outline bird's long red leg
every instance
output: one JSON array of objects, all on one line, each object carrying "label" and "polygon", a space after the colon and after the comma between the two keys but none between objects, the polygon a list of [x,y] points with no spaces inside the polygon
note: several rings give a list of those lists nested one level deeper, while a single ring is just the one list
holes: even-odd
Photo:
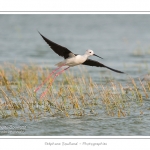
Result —
[{"label": "bird's long red leg", "polygon": [[49,79],[56,71],[62,67],[62,66],[59,67],[52,71],[48,77],[33,91],[36,92],[45,84],[48,79],[49,81]]},{"label": "bird's long red leg", "polygon": [[51,82],[45,91],[41,94],[40,98],[44,97],[46,94],[49,88],[56,78],[58,76],[71,67],[68,67],[62,70],[56,74],[55,75],[52,82]]}]

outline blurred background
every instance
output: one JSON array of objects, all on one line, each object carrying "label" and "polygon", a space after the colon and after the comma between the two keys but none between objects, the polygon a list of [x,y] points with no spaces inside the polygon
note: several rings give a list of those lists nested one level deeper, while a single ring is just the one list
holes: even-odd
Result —
[{"label": "blurred background", "polygon": [[[16,67],[22,64],[31,64],[31,63],[45,67],[55,68],[54,64],[64,59],[53,52],[41,37],[37,31],[40,31],[44,36],[53,41],[61,45],[66,47],[72,51],[77,54],[84,54],[87,49],[91,49],[98,55],[104,58],[103,60],[93,56],[92,58],[101,62],[108,66],[119,70],[124,71],[133,76],[136,77],[140,75],[146,74],[148,71],[150,59],[149,60],[150,52],[150,15],[132,14],[133,15],[127,14],[124,15],[120,14],[75,14],[32,14],[16,15],[14,14],[6,15],[0,14],[0,63],[3,64],[4,62],[15,63]],[[112,72],[107,69],[103,68],[91,67],[86,66],[86,68],[96,79],[98,73],[102,73],[113,74],[120,79],[120,75]]]},{"label": "blurred background", "polygon": [[[138,77],[148,73],[150,65],[150,15],[132,14],[125,15],[113,14],[108,15],[100,14],[46,14],[12,15],[14,14],[6,15],[0,14],[0,66],[6,63],[11,63],[18,67],[20,67],[25,64],[29,65],[34,64],[44,68],[48,68],[52,69],[56,67],[55,64],[63,60],[63,59],[52,51],[39,34],[38,31],[49,39],[67,48],[76,54],[84,54],[87,49],[91,49],[98,55],[105,59],[102,59],[92,56],[91,59],[97,60],[108,66],[125,72],[134,77]],[[138,113],[134,110],[137,105],[133,104],[134,113],[129,116],[121,118],[112,118],[114,117],[103,118],[103,112],[96,116],[84,116],[80,118],[67,118],[47,117],[36,122],[32,121],[23,122],[15,118],[7,119],[0,118],[1,125],[11,124],[17,126],[18,124],[27,126],[26,132],[22,135],[78,135],[110,135],[149,135],[149,131],[150,125],[149,120],[149,99],[144,99],[143,108],[137,109]],[[125,81],[128,76],[113,72],[105,68],[101,68],[85,66],[93,80],[99,83],[108,76],[113,76],[116,81]],[[80,67],[73,67],[71,70],[79,72]],[[140,116],[141,109],[144,109],[144,115]],[[129,102],[133,102],[129,98]],[[9,134],[13,136],[17,134]]]}]

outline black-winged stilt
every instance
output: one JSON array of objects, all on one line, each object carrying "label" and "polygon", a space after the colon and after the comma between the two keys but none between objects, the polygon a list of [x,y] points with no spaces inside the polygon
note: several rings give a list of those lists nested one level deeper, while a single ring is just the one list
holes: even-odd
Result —
[{"label": "black-winged stilt", "polygon": [[[56,53],[60,56],[64,57],[64,60],[55,65],[59,67],[57,68],[51,72],[51,74],[46,78],[44,82],[35,89],[35,92],[39,90],[42,85],[55,73],[56,73],[55,76],[54,76],[53,80],[54,82],[55,78],[66,70],[70,68],[71,67],[82,64],[83,65],[93,66],[100,67],[104,67],[109,69],[115,72],[120,73],[124,73],[124,72],[108,67],[101,63],[97,61],[90,59],[87,58],[93,55],[98,57],[101,58],[101,57],[97,55],[91,50],[90,49],[86,51],[84,55],[81,55],[75,54],[69,50],[67,48],[57,44],[51,41],[45,37],[39,32],[39,33],[45,41],[55,53]],[[62,67],[64,66],[68,66],[68,67],[58,72],[56,74],[57,69],[58,70]],[[45,90],[41,96],[44,96],[46,92]]]}]

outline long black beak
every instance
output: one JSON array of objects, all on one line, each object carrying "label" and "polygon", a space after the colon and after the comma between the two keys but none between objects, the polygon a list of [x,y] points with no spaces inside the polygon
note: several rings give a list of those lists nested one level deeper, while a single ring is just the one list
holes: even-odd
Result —
[{"label": "long black beak", "polygon": [[98,57],[102,59],[103,59],[103,58],[95,54],[93,54],[93,55]]}]

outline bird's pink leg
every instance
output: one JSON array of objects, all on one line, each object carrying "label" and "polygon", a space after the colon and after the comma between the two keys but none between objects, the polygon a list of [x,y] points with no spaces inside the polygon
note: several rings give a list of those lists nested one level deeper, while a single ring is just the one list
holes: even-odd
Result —
[{"label": "bird's pink leg", "polygon": [[40,98],[44,97],[46,94],[49,88],[56,78],[57,76],[61,74],[65,71],[71,67],[68,67],[62,70],[56,74],[55,75],[52,82],[51,82],[45,91],[41,94]]},{"label": "bird's pink leg", "polygon": [[45,84],[48,79],[49,81],[49,79],[56,71],[62,67],[62,66],[59,67],[52,71],[48,77],[33,91],[36,92]]}]

